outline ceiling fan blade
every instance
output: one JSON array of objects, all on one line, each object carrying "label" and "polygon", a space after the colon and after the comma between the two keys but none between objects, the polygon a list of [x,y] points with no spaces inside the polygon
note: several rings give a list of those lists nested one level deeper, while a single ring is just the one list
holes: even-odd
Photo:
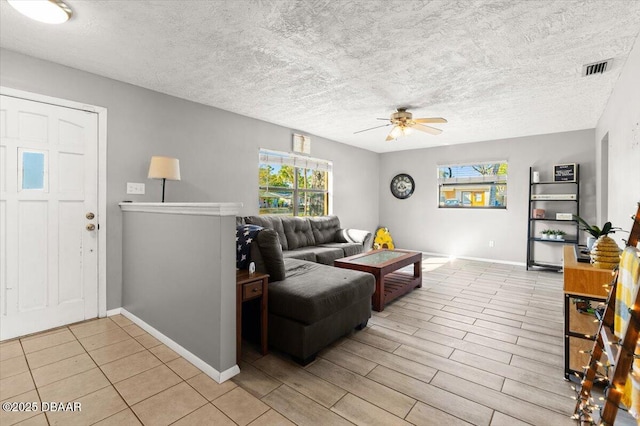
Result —
[{"label": "ceiling fan blade", "polygon": [[432,117],[434,118],[418,118],[413,120],[414,122],[419,123],[445,123],[449,122],[446,119],[437,117]]},{"label": "ceiling fan blade", "polygon": [[404,135],[403,129],[398,126],[394,126],[390,133],[389,134],[386,139],[386,141],[390,141],[396,139],[400,136]]},{"label": "ceiling fan blade", "polygon": [[434,135],[438,135],[443,132],[442,131],[442,130],[428,126],[420,124],[414,124],[411,128],[424,132],[429,133]]},{"label": "ceiling fan blade", "polygon": [[378,128],[385,127],[386,127],[392,124],[390,123],[388,124],[377,126],[363,130],[357,131],[353,133],[355,134],[359,133],[364,132]]},{"label": "ceiling fan blade", "polygon": [[398,135],[397,134],[397,126],[394,126],[394,127],[389,134],[385,140],[388,141],[390,141],[396,139]]}]

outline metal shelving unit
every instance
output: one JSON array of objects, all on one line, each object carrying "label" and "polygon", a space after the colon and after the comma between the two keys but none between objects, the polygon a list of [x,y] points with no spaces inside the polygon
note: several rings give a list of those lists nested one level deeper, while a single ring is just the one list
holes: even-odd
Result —
[{"label": "metal shelving unit", "polygon": [[[532,179],[533,170],[530,166],[529,177],[529,198],[527,241],[527,270],[533,267],[557,271],[562,271],[562,265],[553,263],[537,261],[535,255],[535,245],[541,244],[553,246],[560,244],[578,244],[579,227],[577,220],[561,220],[553,218],[533,218],[533,211],[536,206],[542,205],[555,207],[559,208],[571,209],[572,214],[579,215],[580,196],[579,173],[579,165],[576,165],[575,173],[576,177],[575,182],[557,182],[553,181],[533,182]],[[566,224],[571,223],[575,225],[575,235],[571,235],[567,238],[562,240],[548,239],[544,239],[536,236],[536,224],[541,222],[558,223]],[[546,190],[553,187],[560,187],[565,186],[569,189],[567,193],[575,194],[575,199],[533,199],[533,195],[540,194],[546,194]],[[549,194],[556,193],[555,191]]]}]

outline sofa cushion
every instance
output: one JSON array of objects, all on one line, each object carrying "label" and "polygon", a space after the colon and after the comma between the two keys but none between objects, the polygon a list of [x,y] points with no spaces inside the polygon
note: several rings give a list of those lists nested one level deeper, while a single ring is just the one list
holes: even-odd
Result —
[{"label": "sofa cushion", "polygon": [[316,217],[310,217],[309,220],[316,244],[321,244],[330,243],[336,241],[335,239],[337,231],[340,230],[340,222],[338,216],[320,216]]},{"label": "sofa cushion", "polygon": [[314,246],[315,244],[314,236],[308,218],[294,217],[284,217],[281,219],[288,246],[287,250],[293,250],[301,247]]},{"label": "sofa cushion", "polygon": [[348,243],[331,243],[323,244],[319,247],[324,247],[337,248],[341,249],[344,253],[344,257],[352,256],[363,252],[364,248],[363,244],[359,243]]},{"label": "sofa cushion", "polygon": [[304,247],[293,250],[283,251],[283,258],[289,258],[309,261],[316,262],[316,246],[310,247]]},{"label": "sofa cushion", "polygon": [[282,245],[282,250],[287,250],[289,249],[283,226],[282,220],[280,216],[249,216],[244,218],[244,221],[248,224],[253,224],[261,226],[264,228],[274,229],[278,235],[280,244]]},{"label": "sofa cushion", "polygon": [[279,240],[278,235],[273,229],[264,229],[258,233],[258,247],[260,247],[260,252],[271,281],[280,281],[285,279],[284,260],[282,256],[282,247]]},{"label": "sofa cushion", "polygon": [[316,262],[326,265],[333,266],[334,260],[339,259],[345,257],[344,252],[342,248],[328,247],[322,247],[316,246],[314,247],[316,258]]},{"label": "sofa cushion", "polygon": [[372,274],[339,268],[288,258],[284,260],[287,279],[269,284],[269,313],[295,320],[305,324],[312,324],[337,312],[351,305],[357,300],[371,297],[374,291],[375,279]]},{"label": "sofa cushion", "polygon": [[255,254],[254,246],[252,246],[252,260],[256,262],[256,271],[270,274],[268,282],[279,281],[285,279],[285,270],[282,250],[277,233],[272,229],[265,228],[260,231],[256,238],[259,254]]}]

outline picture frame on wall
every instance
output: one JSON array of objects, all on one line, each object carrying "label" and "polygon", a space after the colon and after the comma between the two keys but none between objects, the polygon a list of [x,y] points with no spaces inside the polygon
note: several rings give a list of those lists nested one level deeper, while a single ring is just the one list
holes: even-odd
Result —
[{"label": "picture frame on wall", "polygon": [[303,154],[310,155],[311,151],[310,152],[311,146],[311,140],[310,136],[299,134],[293,133],[293,152]]},{"label": "picture frame on wall", "polygon": [[576,182],[576,163],[567,163],[565,164],[558,164],[553,166],[553,182]]}]

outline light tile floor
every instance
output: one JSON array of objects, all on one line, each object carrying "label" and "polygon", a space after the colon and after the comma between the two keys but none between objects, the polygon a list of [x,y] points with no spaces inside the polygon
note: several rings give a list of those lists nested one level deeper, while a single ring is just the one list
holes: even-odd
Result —
[{"label": "light tile floor", "polygon": [[[243,346],[241,374],[220,385],[122,315],[71,325],[0,344],[0,400],[18,402],[49,401],[82,403],[80,412],[0,412],[0,425],[139,425],[248,425],[389,425],[400,424],[435,425],[569,425],[574,404],[569,384],[563,380],[562,357],[562,274],[546,272],[528,272],[521,267],[470,261],[425,258],[423,287],[388,305],[382,313],[375,313],[364,331],[352,333],[321,352],[315,362],[302,368],[277,351],[262,357],[251,344]],[[620,412],[617,424],[635,424],[626,413]]]}]

